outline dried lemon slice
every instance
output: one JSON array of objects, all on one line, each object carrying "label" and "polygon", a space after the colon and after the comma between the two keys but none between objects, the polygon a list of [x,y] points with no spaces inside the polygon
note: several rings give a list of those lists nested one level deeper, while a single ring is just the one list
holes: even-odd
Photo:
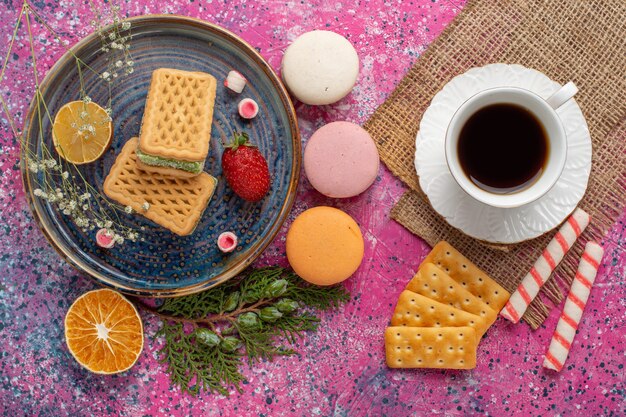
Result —
[{"label": "dried lemon slice", "polygon": [[64,105],[56,114],[52,129],[53,142],[58,153],[66,160],[77,165],[92,162],[100,158],[110,145],[113,129],[111,119],[105,110],[96,103],[81,101],[74,101]]},{"label": "dried lemon slice", "polygon": [[71,353],[80,364],[91,372],[103,374],[109,374],[122,372],[132,367],[137,360],[143,348],[143,328],[141,320],[134,305],[119,293],[109,289],[101,289],[88,292],[80,297],[72,304],[65,317],[65,336],[67,345]]}]

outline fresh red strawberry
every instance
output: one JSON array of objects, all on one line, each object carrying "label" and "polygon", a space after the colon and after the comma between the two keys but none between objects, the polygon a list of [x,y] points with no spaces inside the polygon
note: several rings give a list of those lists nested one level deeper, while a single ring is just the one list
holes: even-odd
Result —
[{"label": "fresh red strawberry", "polygon": [[222,157],[222,167],[227,183],[236,194],[245,200],[253,202],[259,201],[265,196],[269,189],[270,185],[270,177],[267,163],[264,157],[260,152],[258,148],[249,142],[249,136],[245,132],[240,133],[234,133],[234,138],[232,144],[226,145]]}]

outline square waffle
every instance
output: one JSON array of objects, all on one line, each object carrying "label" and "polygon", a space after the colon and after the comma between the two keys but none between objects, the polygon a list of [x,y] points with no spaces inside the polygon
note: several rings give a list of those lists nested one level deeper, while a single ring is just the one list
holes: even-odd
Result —
[{"label": "square waffle", "polygon": [[[130,206],[133,210],[160,225],[179,235],[188,235],[193,232],[197,224],[214,192],[217,182],[215,178],[204,172],[197,176],[187,179],[176,178],[147,172],[138,167],[136,153],[138,138],[132,138],[124,146],[104,182],[104,191],[107,196],[125,206]],[[146,211],[145,202],[149,205]]]},{"label": "square waffle", "polygon": [[204,161],[208,156],[216,88],[216,79],[209,74],[200,72],[191,72],[164,68],[160,68],[153,72],[144,112],[140,134],[139,145],[140,149],[143,153],[158,157],[174,160],[197,162]]}]

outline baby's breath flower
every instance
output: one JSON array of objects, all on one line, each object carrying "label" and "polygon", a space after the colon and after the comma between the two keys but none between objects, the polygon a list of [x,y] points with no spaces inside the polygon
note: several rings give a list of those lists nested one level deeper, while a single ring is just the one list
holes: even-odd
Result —
[{"label": "baby's breath flower", "polygon": [[[84,187],[78,184],[79,180],[69,169],[66,164],[47,154],[48,158],[39,157],[27,158],[25,166],[32,173],[45,173],[45,181],[39,184],[39,188],[32,187],[34,195],[56,205],[58,210],[72,220],[77,228],[88,231],[96,227],[120,231],[114,235],[115,242],[120,244],[127,240],[143,239],[138,231],[120,224],[110,219],[109,215],[97,204],[91,202],[92,195],[85,190],[90,188],[87,183]],[[102,29],[100,19],[96,18],[90,21],[100,37],[101,45],[100,50],[109,53],[108,69],[100,74],[100,79],[110,82],[122,75],[132,73],[134,64],[129,51],[131,40],[130,32],[131,22],[123,21],[119,13],[120,5],[111,5],[112,14],[105,17],[114,23],[113,30],[107,32]],[[100,126],[100,121],[94,123],[89,121],[87,111],[81,111],[77,121],[72,123],[72,128],[82,133],[87,140],[96,133],[96,126]],[[86,104],[94,102],[85,89],[80,89],[80,98]],[[110,106],[105,109],[107,116],[103,118],[102,123],[111,122],[112,110]],[[123,208],[126,213],[130,213],[134,211],[129,205]],[[146,202],[141,209],[146,210],[150,209],[150,204]],[[69,41],[64,40],[63,45],[69,45]],[[98,201],[102,196],[97,192]]]},{"label": "baby's breath flower", "polygon": [[28,167],[30,171],[34,173],[38,173],[39,169],[39,167],[38,163],[34,161],[29,159],[28,162]]},{"label": "baby's breath flower", "polygon": [[142,205],[142,209],[145,211],[149,210],[150,206],[151,205],[147,202],[144,202]]}]

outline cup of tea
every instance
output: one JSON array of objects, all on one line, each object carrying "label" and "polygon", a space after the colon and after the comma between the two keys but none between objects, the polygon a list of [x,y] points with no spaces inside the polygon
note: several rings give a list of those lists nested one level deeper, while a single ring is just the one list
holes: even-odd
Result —
[{"label": "cup of tea", "polygon": [[559,179],[565,164],[567,153],[567,140],[564,128],[556,110],[575,95],[578,91],[575,85],[569,82],[547,99],[525,89],[514,87],[503,87],[488,89],[477,93],[462,104],[451,119],[446,132],[445,145],[446,160],[451,174],[462,189],[473,198],[487,205],[504,208],[518,207],[533,202],[547,193]]}]

